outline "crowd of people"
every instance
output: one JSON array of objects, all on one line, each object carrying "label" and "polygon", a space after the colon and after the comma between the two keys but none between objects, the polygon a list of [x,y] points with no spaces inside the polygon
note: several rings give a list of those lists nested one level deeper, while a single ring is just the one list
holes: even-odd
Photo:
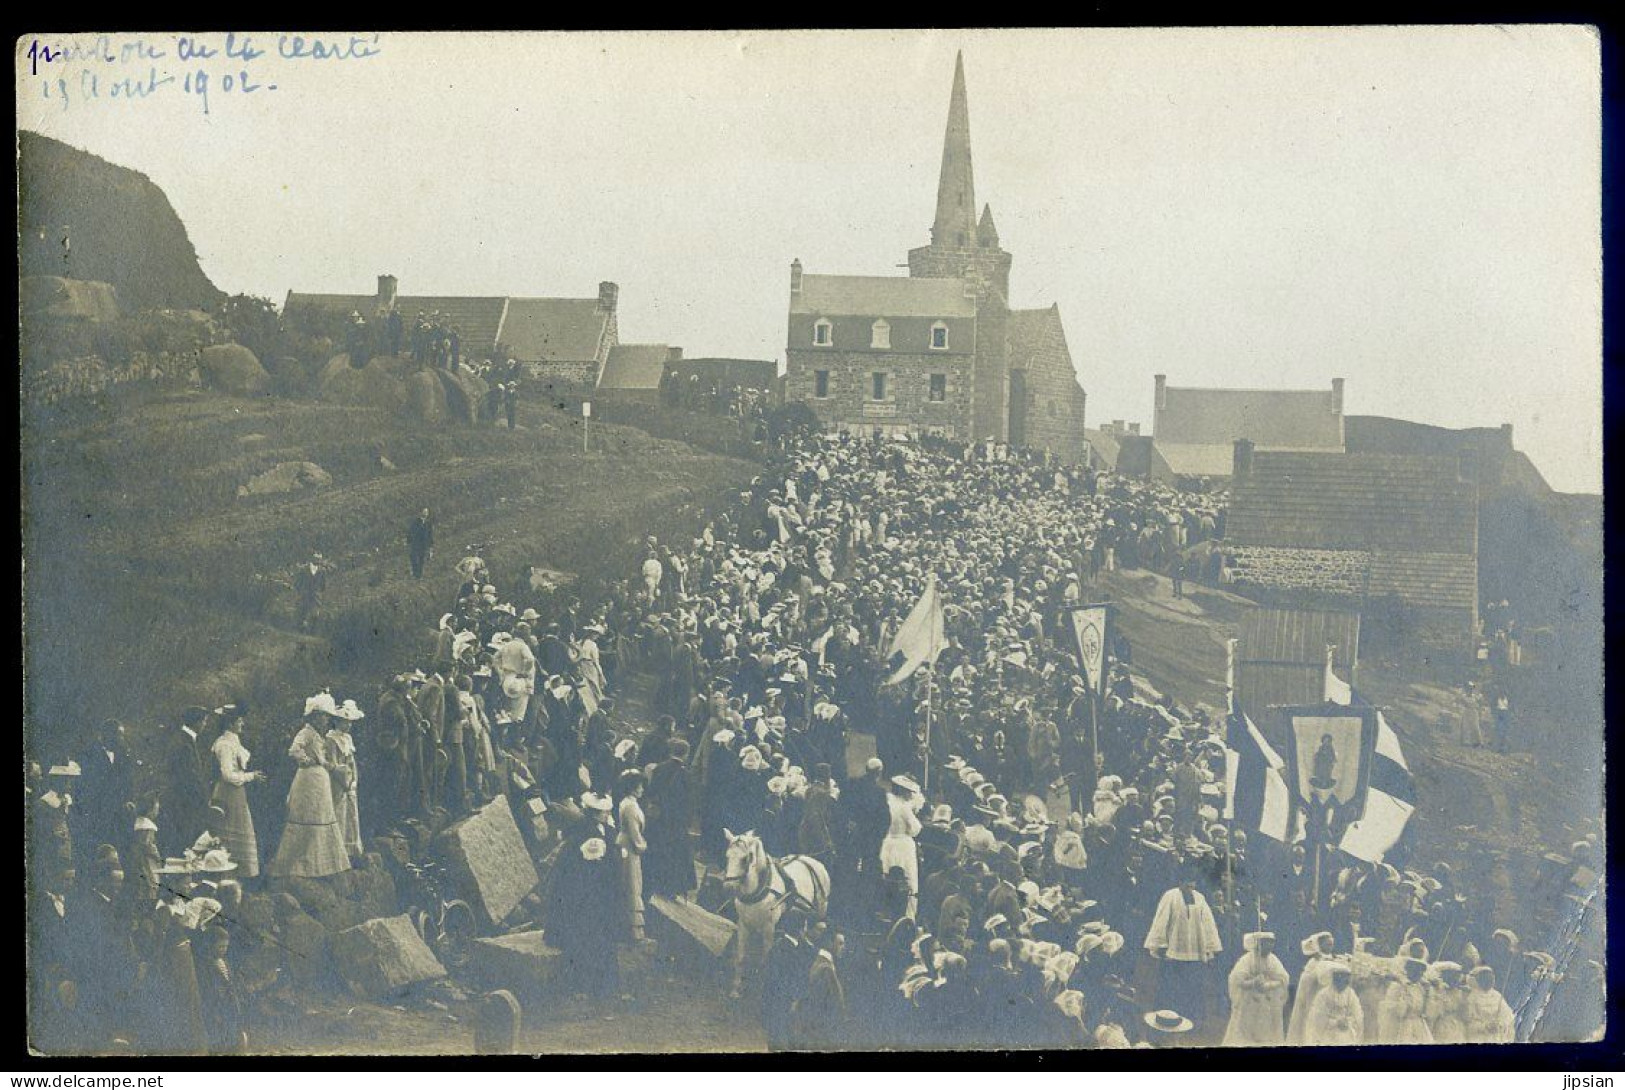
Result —
[{"label": "crowd of people", "polygon": [[[1069,611],[1094,599],[1103,573],[1123,567],[1173,569],[1193,546],[1222,532],[1223,499],[1080,469],[1000,446],[797,433],[784,437],[751,487],[680,542],[644,541],[635,571],[592,596],[497,587],[479,556],[465,556],[431,644],[369,700],[312,693],[285,730],[273,708],[250,751],[245,702],[188,710],[164,734],[161,767],[138,771],[124,725],[109,722],[74,760],[32,770],[34,916],[62,939],[39,943],[45,1003],[70,1025],[133,1033],[142,1046],[177,1034],[176,1020],[124,1017],[72,993],[116,960],[126,996],[194,997],[189,1047],[252,1047],[226,922],[254,918],[242,905],[290,878],[328,878],[371,866],[367,844],[432,829],[506,796],[547,873],[539,920],[574,988],[605,1004],[623,996],[616,945],[647,943],[650,897],[727,912],[722,861],[738,836],[758,836],[769,855],[816,859],[830,878],[818,901],[786,897],[773,943],[752,973],[754,1004],[771,1047],[1058,1046],[1504,1041],[1526,1039],[1538,1014],[1528,997],[1568,985],[1600,988],[1600,963],[1558,959],[1493,922],[1489,898],[1465,868],[1307,853],[1225,820],[1225,715],[1163,698],[1136,670],[1120,637],[1093,693],[1070,628]],[[893,637],[929,584],[942,596],[947,645],[933,662],[900,679]],[[1603,848],[1591,831],[1545,896],[1587,903]],[[619,710],[632,677],[652,678],[652,729],[638,730]]]}]

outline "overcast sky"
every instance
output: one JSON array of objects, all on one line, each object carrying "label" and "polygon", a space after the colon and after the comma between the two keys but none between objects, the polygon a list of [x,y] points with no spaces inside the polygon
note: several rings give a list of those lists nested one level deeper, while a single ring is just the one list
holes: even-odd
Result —
[{"label": "overcast sky", "polygon": [[[593,296],[600,279],[619,282],[622,341],[681,344],[687,354],[783,359],[791,258],[817,273],[902,274],[907,249],[928,241],[955,50],[965,55],[978,203],[991,201],[1004,247],[1013,254],[1012,304],[1060,307],[1092,424],[1119,417],[1151,424],[1152,374],[1165,371],[1172,385],[1316,388],[1347,378],[1346,410],[1454,426],[1514,424],[1516,441],[1558,489],[1600,491],[1600,99],[1597,42],[1584,29],[1533,27],[1315,30],[380,36],[370,59],[278,59],[276,35],[253,34],[257,60],[177,60],[174,36],[147,36],[165,57],[114,63],[66,57],[35,66],[19,42],[19,123],[148,174],[171,198],[212,280],[227,292],[372,291],[377,273],[396,273],[403,293]],[[111,98],[114,79],[151,77],[177,76],[144,99]],[[209,114],[179,77],[202,68],[210,74]],[[222,76],[247,69],[259,91],[224,90]],[[79,69],[98,70],[98,98],[87,98]],[[54,77],[73,83],[64,109]]]}]

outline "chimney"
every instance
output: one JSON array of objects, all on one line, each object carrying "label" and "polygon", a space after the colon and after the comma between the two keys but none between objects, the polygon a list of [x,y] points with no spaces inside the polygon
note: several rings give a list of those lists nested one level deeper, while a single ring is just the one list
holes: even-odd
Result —
[{"label": "chimney", "polygon": [[803,267],[798,257],[791,263],[790,289],[792,296],[800,295],[802,291],[802,285]]},{"label": "chimney", "polygon": [[1132,422],[1127,425],[1127,434],[1138,436],[1140,433],[1140,424],[1137,422]]},{"label": "chimney", "polygon": [[1503,423],[1500,429],[1507,448],[1511,448],[1513,444],[1513,425],[1510,423]]},{"label": "chimney", "polygon": [[1155,397],[1154,406],[1156,410],[1161,410],[1166,408],[1166,374],[1157,374],[1154,376],[1155,386]]},{"label": "chimney", "polygon": [[1111,426],[1111,430],[1117,434],[1124,434],[1126,430],[1125,421],[1122,419],[1113,419]]},{"label": "chimney", "polygon": [[1247,439],[1238,439],[1234,441],[1233,462],[1233,482],[1238,485],[1247,479],[1252,469],[1254,450],[1254,443]]},{"label": "chimney", "polygon": [[382,274],[377,277],[377,308],[381,311],[393,310],[396,304],[398,281],[394,275]]},{"label": "chimney", "polygon": [[600,282],[597,307],[601,311],[613,314],[616,310],[618,298],[618,285],[612,282]]},{"label": "chimney", "polygon": [[667,352],[667,363],[673,363],[680,362],[683,358],[683,349],[680,347],[668,347]]},{"label": "chimney", "polygon": [[1331,384],[1334,407],[1334,411],[1342,414],[1344,406],[1344,379],[1340,377],[1332,378]]}]

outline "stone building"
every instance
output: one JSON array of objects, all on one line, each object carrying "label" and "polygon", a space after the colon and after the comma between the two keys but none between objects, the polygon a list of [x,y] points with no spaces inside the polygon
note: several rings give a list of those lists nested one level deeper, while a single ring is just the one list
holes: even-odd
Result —
[{"label": "stone building", "polygon": [[380,274],[375,296],[288,292],[284,313],[309,306],[345,314],[356,312],[371,323],[395,309],[409,328],[419,315],[440,320],[458,331],[462,354],[475,360],[512,358],[525,366],[531,375],[569,385],[596,386],[618,338],[618,285],[603,281],[595,298],[399,296],[397,278]]},{"label": "stone building", "polygon": [[1471,648],[1478,617],[1478,492],[1470,464],[1457,457],[1363,453],[1256,451],[1247,440],[1235,443],[1231,499],[1226,521],[1225,551],[1232,559],[1231,574],[1236,588],[1274,604],[1357,609],[1393,640],[1464,652]]},{"label": "stone building", "polygon": [[909,277],[823,275],[804,272],[799,259],[792,263],[784,399],[804,402],[831,428],[887,434],[939,434],[963,440],[994,439],[1017,446],[1049,451],[1072,463],[1085,459],[1084,422],[1085,397],[1072,364],[1058,307],[1014,311],[1009,304],[1010,254],[1002,249],[989,205],[976,214],[964,63],[956,58],[931,242],[908,252]]},{"label": "stone building", "polygon": [[1256,451],[1344,452],[1343,379],[1333,378],[1329,390],[1259,390],[1169,387],[1164,374],[1155,377],[1155,396],[1152,434],[1157,456],[1174,480],[1189,482],[1205,477],[1212,481],[1230,476],[1234,446],[1235,440],[1248,439]]}]

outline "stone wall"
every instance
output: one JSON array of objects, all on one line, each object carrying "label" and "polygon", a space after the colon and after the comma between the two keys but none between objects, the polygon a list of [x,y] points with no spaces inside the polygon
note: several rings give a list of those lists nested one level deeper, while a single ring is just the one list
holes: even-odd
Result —
[{"label": "stone wall", "polygon": [[[969,438],[967,427],[970,412],[972,359],[960,353],[853,352],[791,349],[787,354],[784,401],[806,403],[824,424],[856,431],[867,428],[907,429],[911,433],[935,433],[961,439]],[[888,373],[886,401],[872,401],[872,372]],[[941,402],[930,401],[930,381],[933,374],[945,375],[945,399]],[[829,371],[828,397],[816,398],[816,372]]]},{"label": "stone wall", "polygon": [[30,377],[27,393],[30,399],[39,404],[53,404],[68,398],[100,394],[115,386],[138,382],[178,385],[199,385],[198,352],[181,353],[134,353],[127,364],[115,365],[94,356],[75,358],[53,364]]},{"label": "stone wall", "polygon": [[1246,545],[1230,547],[1232,579],[1236,585],[1330,593],[1358,597],[1363,593],[1370,568],[1370,554],[1356,551],[1307,549]]},{"label": "stone wall", "polygon": [[1229,544],[1231,584],[1237,589],[1272,604],[1309,608],[1360,607],[1367,621],[1362,634],[1397,646],[1418,645],[1464,653],[1471,648],[1477,610],[1470,605],[1452,604],[1449,597],[1406,594],[1404,585],[1395,581],[1392,568],[1446,560],[1470,565],[1471,557],[1441,557],[1436,554],[1380,555],[1354,550],[1334,550]]},{"label": "stone wall", "polygon": [[592,387],[596,384],[600,364],[595,361],[555,361],[528,363],[524,365],[530,377],[558,384]]}]

